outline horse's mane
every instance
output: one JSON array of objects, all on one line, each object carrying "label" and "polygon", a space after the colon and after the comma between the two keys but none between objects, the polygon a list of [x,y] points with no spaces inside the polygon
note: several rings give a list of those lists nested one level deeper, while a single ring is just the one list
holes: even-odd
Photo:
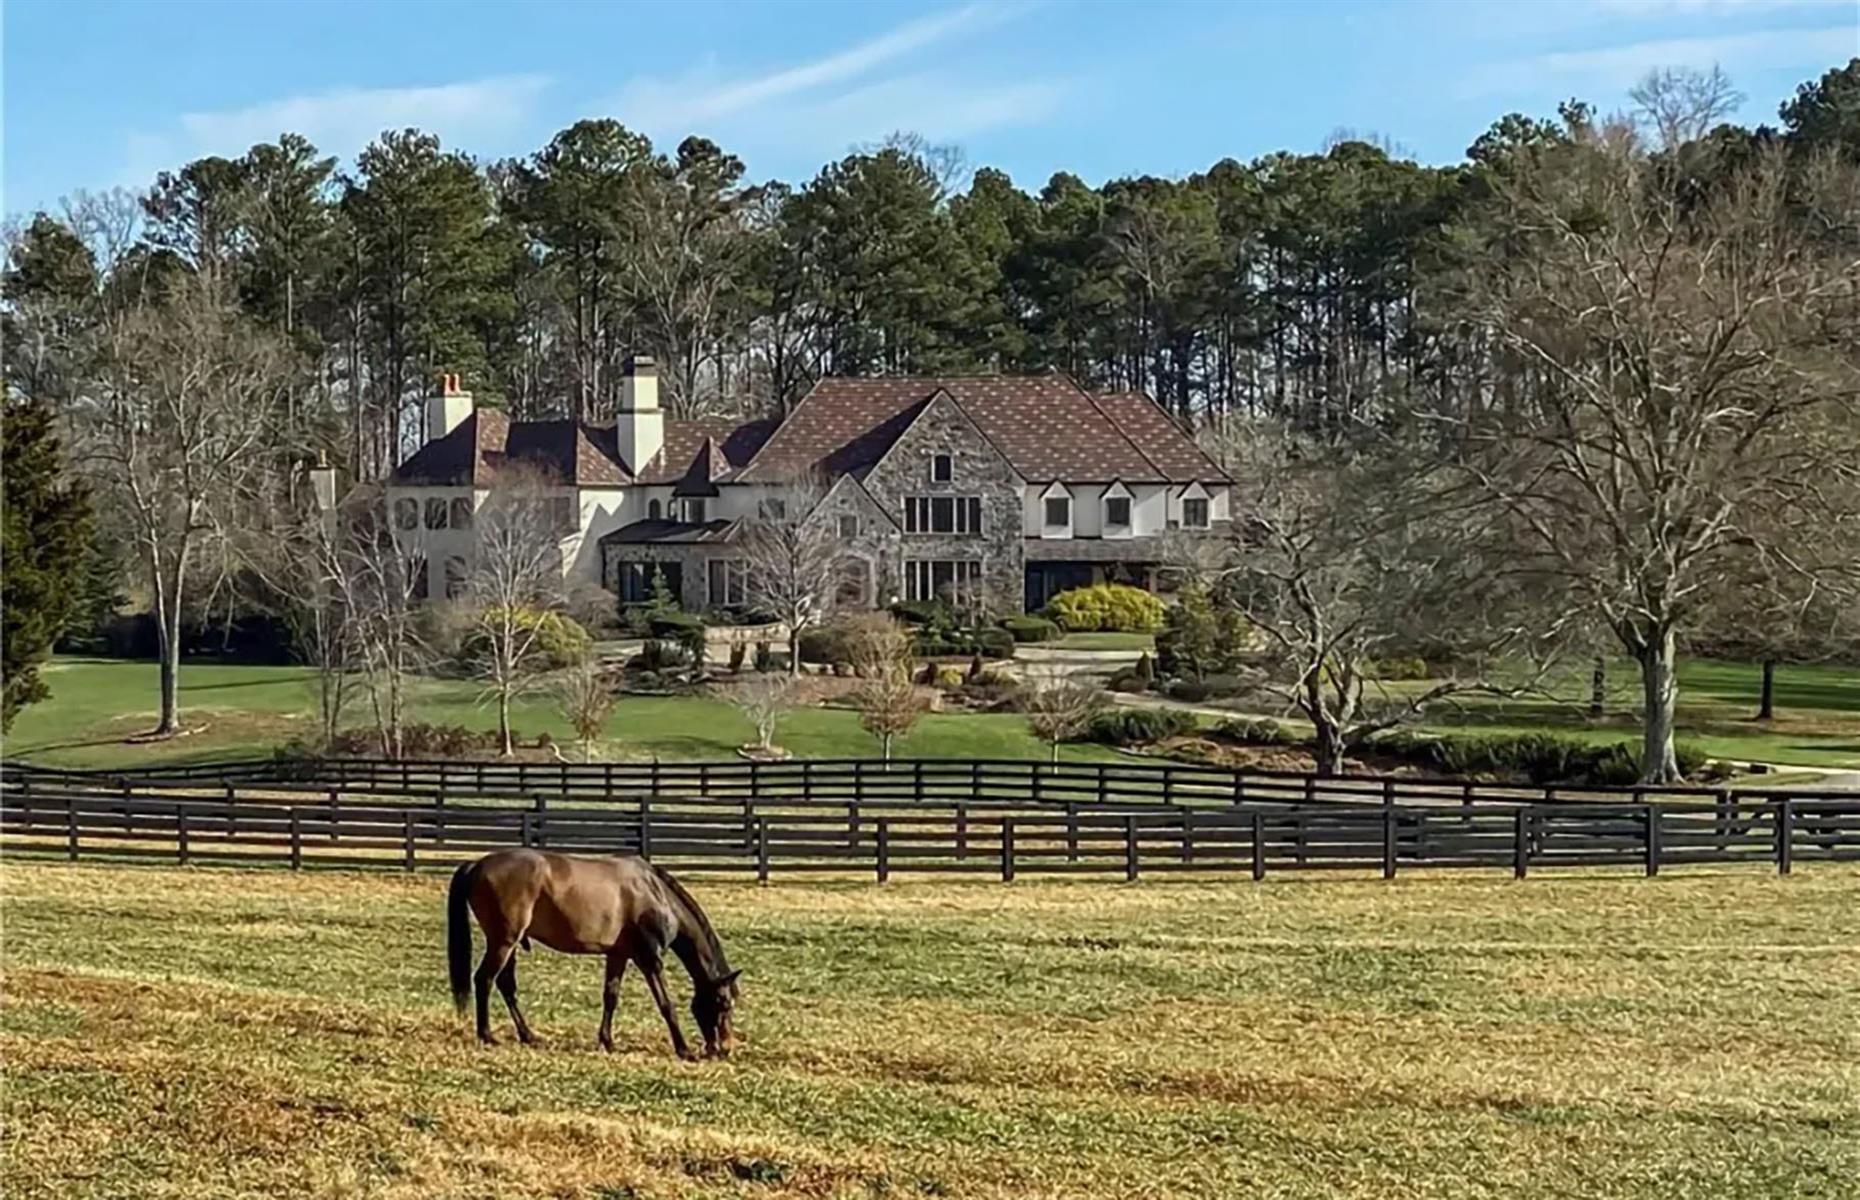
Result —
[{"label": "horse's mane", "polygon": [[655,864],[647,863],[660,881],[675,897],[690,915],[692,923],[707,943],[713,962],[713,972],[717,975],[727,974],[730,969],[727,962],[722,945],[702,908],[681,882],[665,869]]}]

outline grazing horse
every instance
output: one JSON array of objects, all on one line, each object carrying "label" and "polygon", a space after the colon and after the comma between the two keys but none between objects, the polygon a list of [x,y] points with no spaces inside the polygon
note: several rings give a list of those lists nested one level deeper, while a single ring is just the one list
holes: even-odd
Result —
[{"label": "grazing horse", "polygon": [[[676,955],[690,973],[694,988],[691,1007],[709,1056],[726,1057],[736,1042],[731,1019],[740,971],[732,970],[705,914],[686,889],[667,872],[638,857],[583,857],[525,849],[499,851],[457,868],[448,895],[448,967],[455,1004],[463,1015],[469,989],[475,985],[476,1029],[481,1042],[494,1044],[488,1023],[489,989],[495,980],[522,1043],[531,1044],[535,1039],[518,1006],[514,950],[535,941],[563,953],[605,956],[606,970],[598,1045],[612,1051],[611,1024],[626,962],[637,963],[681,1060],[694,1058],[675,1016],[661,970],[667,950]],[[474,977],[471,968],[470,914],[475,916],[488,941]]]}]

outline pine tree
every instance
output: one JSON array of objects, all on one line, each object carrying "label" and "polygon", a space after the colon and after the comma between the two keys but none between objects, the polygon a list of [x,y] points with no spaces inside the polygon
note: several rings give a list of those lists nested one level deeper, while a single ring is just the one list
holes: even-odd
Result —
[{"label": "pine tree", "polygon": [[38,670],[69,619],[90,521],[89,496],[81,484],[62,476],[61,449],[50,410],[39,401],[7,400],[0,437],[3,442],[4,538],[0,551],[0,617],[4,627],[3,703],[0,707],[0,728],[9,728],[20,708],[48,697],[49,691]]}]

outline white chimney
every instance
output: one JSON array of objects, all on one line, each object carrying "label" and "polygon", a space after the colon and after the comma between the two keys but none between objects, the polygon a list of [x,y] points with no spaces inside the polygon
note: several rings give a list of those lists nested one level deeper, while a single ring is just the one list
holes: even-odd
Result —
[{"label": "white chimney", "polygon": [[617,448],[620,458],[630,471],[637,475],[662,450],[664,442],[663,414],[659,407],[656,363],[647,356],[632,356],[625,363],[619,411],[616,426]]},{"label": "white chimney", "polygon": [[440,377],[440,393],[429,397],[425,403],[425,438],[428,442],[438,440],[456,428],[472,415],[474,407],[472,394],[461,388],[459,374],[445,374]]}]

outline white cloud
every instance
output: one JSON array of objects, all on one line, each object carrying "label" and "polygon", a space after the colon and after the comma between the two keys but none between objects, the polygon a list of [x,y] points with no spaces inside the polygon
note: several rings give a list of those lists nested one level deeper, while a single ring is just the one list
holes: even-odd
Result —
[{"label": "white cloud", "polygon": [[1468,94],[1512,93],[1545,88],[1626,90],[1653,68],[1723,66],[1735,81],[1740,73],[1777,69],[1819,70],[1860,52],[1860,27],[1851,24],[1824,28],[1775,30],[1654,40],[1581,50],[1559,51],[1488,65],[1469,76]]},{"label": "white cloud", "polygon": [[[630,79],[607,107],[628,125],[646,132],[662,146],[699,132],[743,154],[829,154],[904,128],[937,140],[957,139],[994,128],[1039,122],[1057,110],[1068,84],[974,66],[959,53],[943,49],[935,72],[922,68],[928,50],[980,34],[1029,12],[1029,8],[971,5],[906,23],[866,41],[807,62],[745,77],[729,75],[713,60],[677,76],[641,76]],[[902,73],[887,73],[883,68],[908,63]]]},{"label": "white cloud", "polygon": [[1592,0],[1594,8],[1604,13],[1628,17],[1702,16],[1731,16],[1794,9],[1854,8],[1854,0]]},{"label": "white cloud", "polygon": [[384,130],[416,127],[438,135],[448,146],[482,152],[486,143],[524,132],[549,79],[541,75],[514,75],[432,86],[385,88],[348,88],[266,102],[239,109],[181,114],[175,129],[131,136],[123,179],[131,186],[144,186],[155,173],[206,155],[233,156],[288,131],[302,134],[324,152],[350,158]]}]

